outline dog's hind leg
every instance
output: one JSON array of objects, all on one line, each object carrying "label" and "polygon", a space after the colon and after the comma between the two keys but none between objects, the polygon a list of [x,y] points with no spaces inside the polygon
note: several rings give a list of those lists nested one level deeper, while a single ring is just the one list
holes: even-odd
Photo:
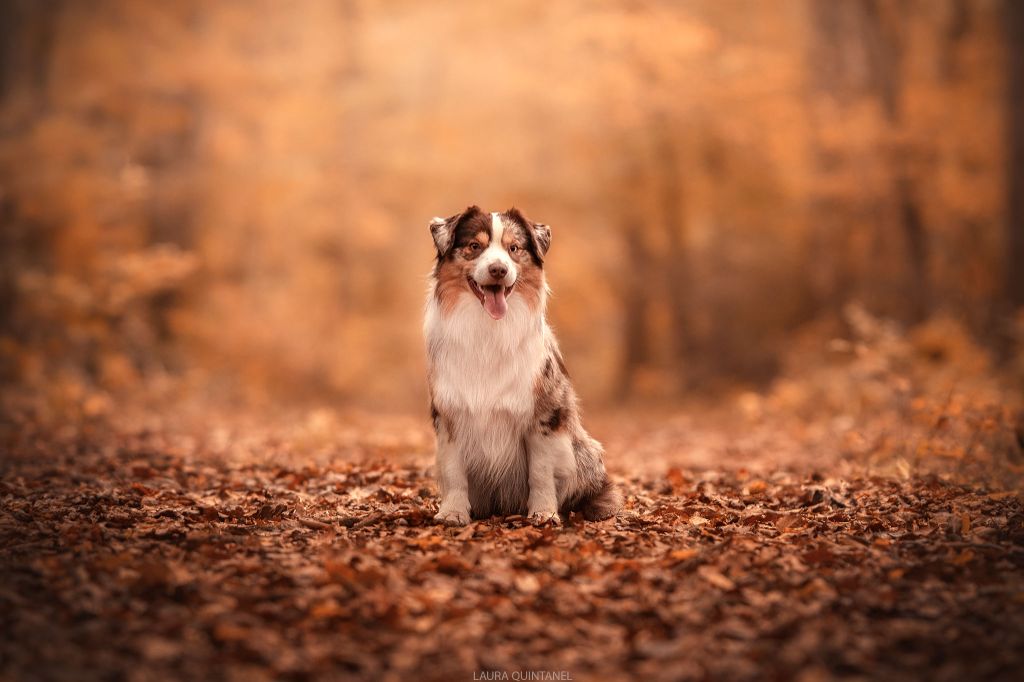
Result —
[{"label": "dog's hind leg", "polygon": [[615,515],[622,506],[622,496],[617,486],[608,479],[603,460],[603,447],[581,429],[572,440],[572,446],[576,469],[575,486],[562,502],[560,510],[564,513],[577,512],[590,521],[602,520]]}]

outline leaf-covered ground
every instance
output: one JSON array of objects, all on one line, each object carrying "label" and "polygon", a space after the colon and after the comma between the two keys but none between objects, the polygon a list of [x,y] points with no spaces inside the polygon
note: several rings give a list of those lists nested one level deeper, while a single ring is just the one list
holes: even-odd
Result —
[{"label": "leaf-covered ground", "polygon": [[[313,414],[311,424],[338,436],[330,448],[308,444],[299,457],[295,434],[249,442],[240,454],[236,435],[172,436],[143,425],[128,433],[97,427],[6,430],[0,507],[0,679],[395,679],[460,679],[531,671],[561,679],[826,679],[830,678],[1017,679],[1024,662],[1024,506],[1017,494],[952,483],[939,478],[830,477],[831,463],[796,474],[724,463],[720,470],[644,465],[621,453],[609,459],[627,494],[627,506],[614,521],[537,528],[516,517],[479,522],[461,530],[435,526],[436,494],[429,472],[429,446],[421,430],[406,436],[368,436],[363,430],[388,434],[384,424],[346,428]],[[360,457],[345,449],[345,437],[360,445]],[[396,421],[389,432],[400,433],[408,424]]]}]

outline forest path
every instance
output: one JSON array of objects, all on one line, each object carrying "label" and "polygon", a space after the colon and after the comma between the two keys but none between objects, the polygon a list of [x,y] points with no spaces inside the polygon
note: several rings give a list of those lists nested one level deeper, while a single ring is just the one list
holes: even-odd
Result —
[{"label": "forest path", "polygon": [[[198,439],[142,426],[131,434],[93,425],[13,439],[0,487],[0,676],[4,679],[472,679],[490,671],[550,671],[553,679],[826,678],[843,677],[952,679],[1015,678],[1024,662],[1024,506],[1019,496],[926,477],[903,479],[858,476],[827,457],[800,473],[768,468],[772,452],[739,468],[734,458],[708,470],[723,448],[770,447],[755,432],[738,439],[707,437],[704,451],[672,434],[685,420],[642,439],[623,422],[595,420],[613,449],[609,463],[627,493],[626,509],[613,521],[538,527],[519,519],[492,519],[454,530],[432,524],[437,495],[429,471],[429,443],[418,420],[371,419],[345,428],[315,413],[303,431],[243,440],[236,430]],[[675,442],[690,453],[652,463],[656,447]],[[634,472],[619,443],[635,444]],[[309,435],[321,431],[335,440],[328,448]],[[799,439],[778,435],[778,445],[798,448]]]}]

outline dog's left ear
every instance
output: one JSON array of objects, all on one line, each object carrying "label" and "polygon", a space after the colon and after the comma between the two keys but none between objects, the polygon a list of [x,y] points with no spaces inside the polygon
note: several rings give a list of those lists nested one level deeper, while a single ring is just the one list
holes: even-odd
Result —
[{"label": "dog's left ear", "polygon": [[551,230],[548,225],[531,221],[520,211],[516,208],[512,207],[504,214],[518,223],[528,232],[531,242],[531,251],[538,264],[542,264],[543,258],[549,250],[551,241]]},{"label": "dog's left ear", "polygon": [[536,241],[539,250],[542,256],[548,252],[551,242],[551,230],[548,225],[539,223],[533,223],[532,228],[533,235]]}]

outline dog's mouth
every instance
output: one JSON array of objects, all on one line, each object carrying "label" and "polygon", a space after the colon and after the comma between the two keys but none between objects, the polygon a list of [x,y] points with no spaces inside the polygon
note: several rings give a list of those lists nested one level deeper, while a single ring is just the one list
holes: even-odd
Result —
[{"label": "dog's mouth", "polygon": [[507,312],[507,298],[513,291],[515,282],[507,288],[501,284],[485,285],[479,285],[471,275],[467,280],[471,290],[477,297],[488,314],[495,320],[501,320]]}]

